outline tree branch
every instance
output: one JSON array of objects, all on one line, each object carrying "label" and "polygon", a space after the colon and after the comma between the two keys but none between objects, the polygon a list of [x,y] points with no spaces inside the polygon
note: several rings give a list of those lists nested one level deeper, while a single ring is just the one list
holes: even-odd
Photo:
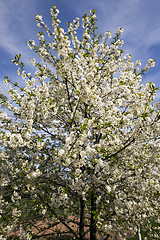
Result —
[{"label": "tree branch", "polygon": [[[124,150],[125,148],[127,148],[129,145],[135,141],[135,138],[132,139],[128,144],[126,144],[133,137],[132,136],[124,143],[125,146],[123,148],[120,149],[118,151],[106,157],[106,159],[109,159],[109,158],[113,157]],[[126,144],[126,145],[125,144]]]}]

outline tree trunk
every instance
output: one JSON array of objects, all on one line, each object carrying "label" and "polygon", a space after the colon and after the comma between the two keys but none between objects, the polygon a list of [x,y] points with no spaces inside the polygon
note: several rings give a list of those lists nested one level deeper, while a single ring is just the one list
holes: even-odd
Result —
[{"label": "tree trunk", "polygon": [[90,229],[90,240],[97,240],[96,235],[97,231],[96,220],[96,195],[94,189],[91,194],[91,214]]},{"label": "tree trunk", "polygon": [[142,240],[140,231],[140,227],[138,225],[137,235],[138,233],[138,240]]},{"label": "tree trunk", "polygon": [[80,240],[84,240],[84,232],[85,218],[85,202],[81,196],[80,201],[80,219],[79,232]]}]

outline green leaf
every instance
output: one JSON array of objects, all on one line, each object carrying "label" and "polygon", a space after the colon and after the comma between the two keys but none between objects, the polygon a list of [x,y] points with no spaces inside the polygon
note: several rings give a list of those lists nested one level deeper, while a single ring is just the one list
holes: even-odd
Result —
[{"label": "green leaf", "polygon": [[19,87],[18,83],[16,81],[14,84],[15,87]]}]

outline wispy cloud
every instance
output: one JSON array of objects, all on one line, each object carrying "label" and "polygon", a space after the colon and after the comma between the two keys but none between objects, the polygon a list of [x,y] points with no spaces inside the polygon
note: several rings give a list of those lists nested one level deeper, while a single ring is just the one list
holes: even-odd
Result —
[{"label": "wispy cloud", "polygon": [[1,21],[0,28],[0,48],[4,49],[4,50],[12,55],[15,55],[15,53],[19,53],[23,52],[27,57],[28,52],[29,52],[26,46],[26,42],[29,38],[29,33],[33,31],[32,28],[33,18],[34,14],[30,20],[32,13],[31,9],[35,7],[34,6],[35,0],[29,2],[33,4],[29,5],[27,2],[29,1],[10,0],[6,0],[4,1],[0,1],[0,23]]},{"label": "wispy cloud", "polygon": [[[131,1],[125,0],[119,0],[111,2],[112,1],[105,1],[101,0],[98,4],[96,0],[96,5],[100,12],[101,16],[100,20],[101,24],[100,26],[103,30],[107,26],[114,32],[119,26],[124,28],[124,36],[131,50],[137,51],[146,51],[149,46],[160,40],[160,19],[159,14],[160,6],[160,2],[156,1],[152,1],[129,0]],[[156,7],[155,5],[156,2]]]}]

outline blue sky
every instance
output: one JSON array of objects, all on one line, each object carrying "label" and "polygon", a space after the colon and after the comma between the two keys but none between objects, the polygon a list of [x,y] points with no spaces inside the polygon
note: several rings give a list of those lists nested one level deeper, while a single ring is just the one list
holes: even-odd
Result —
[{"label": "blue sky", "polygon": [[142,61],[142,66],[144,66],[148,59],[152,58],[156,60],[156,67],[150,70],[143,81],[152,81],[160,88],[160,0],[80,0],[1,0],[0,3],[0,85],[2,88],[3,76],[7,75],[16,82],[16,67],[11,62],[15,55],[21,53],[22,55],[22,59],[25,63],[27,68],[29,69],[29,59],[33,58],[33,53],[26,44],[26,42],[29,38],[37,40],[37,33],[39,30],[34,20],[35,14],[38,13],[43,16],[44,21],[49,25],[51,24],[51,19],[49,11],[51,5],[55,4],[60,11],[59,17],[64,28],[66,28],[66,23],[76,18],[82,16],[84,12],[88,13],[90,9],[95,9],[97,13],[98,23],[98,32],[103,33],[108,30],[114,33],[118,27],[124,27],[124,32],[123,36],[124,44],[123,48],[126,54],[129,53],[133,56],[134,61],[138,59]]}]

